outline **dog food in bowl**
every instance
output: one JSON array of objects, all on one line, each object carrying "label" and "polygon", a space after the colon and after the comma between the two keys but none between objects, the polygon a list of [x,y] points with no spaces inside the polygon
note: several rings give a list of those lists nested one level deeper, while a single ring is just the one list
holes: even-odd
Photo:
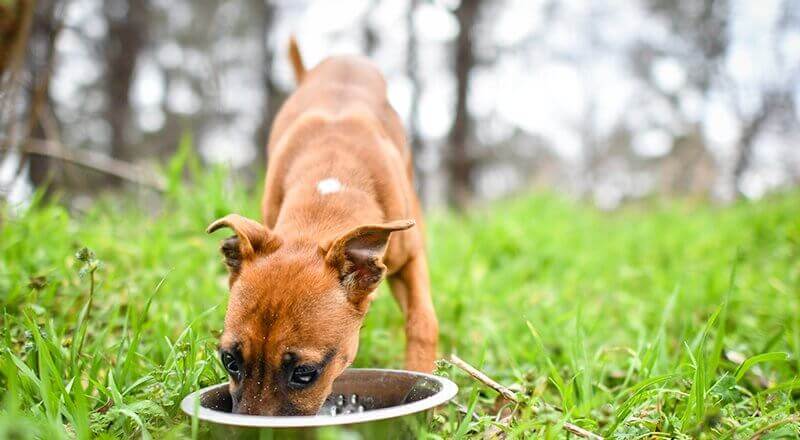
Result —
[{"label": "dog food in bowl", "polygon": [[457,386],[446,378],[420,373],[398,370],[366,369],[348,369],[334,382],[332,392],[316,416],[253,416],[230,413],[232,405],[227,383],[206,388],[187,396],[181,403],[182,409],[190,416],[198,419],[201,438],[223,438],[227,440],[254,438],[296,438],[309,439],[347,436],[347,438],[406,438],[419,436],[427,428],[433,408],[442,405],[454,397],[457,391]]}]

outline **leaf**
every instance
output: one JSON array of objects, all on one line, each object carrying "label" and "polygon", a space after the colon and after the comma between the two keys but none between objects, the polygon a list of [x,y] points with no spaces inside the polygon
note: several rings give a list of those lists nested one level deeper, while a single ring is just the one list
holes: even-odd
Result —
[{"label": "leaf", "polygon": [[665,383],[679,377],[679,374],[667,374],[653,377],[652,377],[633,386],[620,394],[622,396],[628,396],[623,403],[621,403],[615,414],[615,420],[613,424],[607,431],[613,434],[616,429],[630,414],[633,408],[641,402],[643,398],[650,394],[648,388],[653,385]]},{"label": "leaf", "polygon": [[759,395],[763,395],[770,394],[783,391],[792,391],[796,389],[800,389],[800,379],[795,379],[785,382],[781,383],[760,392]]},{"label": "leaf", "polygon": [[170,160],[167,166],[166,174],[167,188],[167,194],[175,198],[182,189],[182,182],[184,173],[187,166],[191,169],[197,167],[192,164],[193,137],[191,131],[185,131],[181,136],[177,151]]},{"label": "leaf", "polygon": [[708,361],[708,369],[707,371],[708,377],[713,377],[715,374],[723,353],[724,345],[724,338],[726,330],[728,304],[729,304],[731,294],[734,289],[736,277],[737,266],[739,259],[739,250],[737,249],[731,269],[729,277],[729,284],[720,311],[719,322],[714,340],[714,343],[710,359]]},{"label": "leaf", "polygon": [[765,353],[753,356],[749,358],[736,369],[735,376],[735,381],[738,382],[744,375],[750,369],[757,364],[761,363],[777,361],[788,361],[790,358],[788,353],[782,352],[771,352],[769,353]]},{"label": "leaf", "polygon": [[694,409],[695,422],[698,423],[704,419],[705,415],[705,396],[708,385],[707,381],[708,365],[705,353],[705,348],[709,333],[716,323],[721,312],[726,308],[724,304],[711,315],[703,330],[695,350],[694,357],[689,349],[689,355],[692,359],[694,364],[694,376],[689,400],[683,418],[683,426],[686,427],[689,419],[691,409]]},{"label": "leaf", "polygon": [[474,386],[470,396],[470,402],[467,413],[459,425],[454,435],[454,438],[459,439],[464,437],[468,431],[475,412],[475,409],[478,401],[479,391],[478,387]]},{"label": "leaf", "polygon": [[25,377],[33,383],[37,388],[41,386],[40,380],[39,379],[30,367],[19,358],[8,348],[6,348],[6,352],[8,356],[18,369],[20,374]]},{"label": "leaf", "polygon": [[733,376],[726,374],[711,387],[710,392],[717,397],[722,405],[739,402],[743,399],[743,394],[736,389],[736,382]]},{"label": "leaf", "polygon": [[140,429],[141,435],[142,440],[151,440],[152,438],[143,421],[135,412],[125,406],[124,408],[116,408],[112,409],[112,411],[126,416],[133,420]]},{"label": "leaf", "polygon": [[558,370],[550,357],[547,353],[540,335],[539,333],[530,321],[526,321],[526,324],[540,352],[544,357],[549,369],[549,379],[558,390],[562,401],[562,405],[566,411],[571,411],[573,406],[571,388],[566,385]]}]

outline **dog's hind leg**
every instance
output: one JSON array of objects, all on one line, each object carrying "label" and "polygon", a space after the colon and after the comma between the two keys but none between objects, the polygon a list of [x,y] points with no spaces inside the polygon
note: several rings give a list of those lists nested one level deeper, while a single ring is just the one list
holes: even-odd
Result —
[{"label": "dog's hind leg", "polygon": [[424,253],[416,256],[405,264],[402,269],[389,278],[391,290],[405,316],[406,352],[406,369],[424,372],[433,372],[438,338],[438,324],[431,297],[427,261]]}]

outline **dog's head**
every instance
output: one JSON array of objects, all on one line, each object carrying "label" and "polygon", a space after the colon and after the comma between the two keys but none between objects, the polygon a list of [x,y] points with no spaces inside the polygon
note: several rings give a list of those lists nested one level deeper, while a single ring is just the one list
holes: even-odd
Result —
[{"label": "dog's head", "polygon": [[316,243],[300,238],[281,238],[260,223],[232,213],[208,226],[208,233],[224,227],[230,227],[236,235],[224,240],[221,247],[229,273],[230,294],[224,329],[219,346],[220,360],[230,376],[230,389],[235,413],[261,415],[310,415],[316,413],[330,392],[333,382],[354,359],[358,346],[359,331],[373,292],[383,278],[386,268],[382,261],[391,232],[407,229],[415,224],[411,220],[362,226],[324,243]]}]

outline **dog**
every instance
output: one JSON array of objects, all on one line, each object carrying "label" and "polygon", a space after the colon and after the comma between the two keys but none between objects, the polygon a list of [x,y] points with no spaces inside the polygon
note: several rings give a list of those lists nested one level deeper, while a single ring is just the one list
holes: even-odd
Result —
[{"label": "dog", "polygon": [[363,56],[331,56],[310,70],[306,70],[295,38],[289,41],[289,56],[298,85],[274,119],[267,146],[269,160],[262,203],[262,223],[233,213],[213,222],[207,229],[208,234],[226,226],[236,234],[222,242],[221,249],[229,274],[229,301],[219,348],[221,362],[229,374],[233,413],[257,415],[315,415],[331,391],[333,381],[354,361],[359,343],[359,332],[376,289],[385,276],[405,318],[406,369],[424,372],[433,371],[438,337],[438,324],[432,303],[420,203],[414,191],[412,157],[400,119],[387,100],[386,82],[377,67]]}]

